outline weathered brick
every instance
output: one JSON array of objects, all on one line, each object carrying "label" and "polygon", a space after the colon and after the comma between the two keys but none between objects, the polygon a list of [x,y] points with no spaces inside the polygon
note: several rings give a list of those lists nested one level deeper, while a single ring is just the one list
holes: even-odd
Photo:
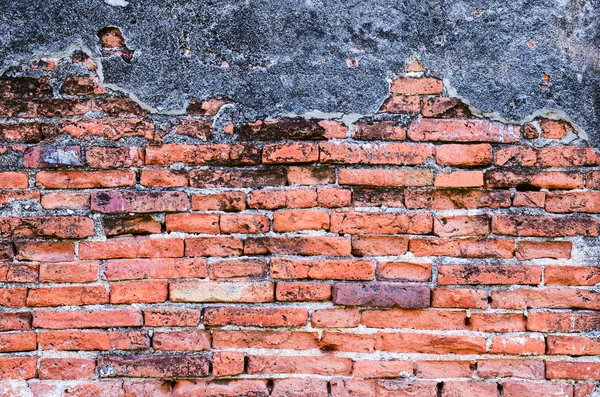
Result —
[{"label": "weathered brick", "polygon": [[410,209],[433,209],[437,210],[450,209],[498,208],[505,208],[510,207],[511,203],[510,191],[476,190],[466,189],[420,190],[411,190],[404,191],[406,207]]},{"label": "weathered brick", "polygon": [[424,95],[435,95],[440,94],[443,90],[443,83],[441,79],[426,77],[422,78],[410,77],[402,77],[392,81],[390,92],[398,94],[411,95],[411,94]]},{"label": "weathered brick", "polygon": [[303,350],[314,349],[320,347],[318,341],[319,337],[316,332],[290,331],[275,331],[253,330],[225,331],[215,330],[213,333],[213,348],[221,349],[238,348],[254,348]]},{"label": "weathered brick", "polygon": [[421,98],[415,95],[402,96],[396,95],[392,96],[388,97],[381,107],[378,111],[378,113],[406,114],[417,113],[421,111]]},{"label": "weathered brick", "polygon": [[68,134],[74,137],[86,140],[96,136],[109,140],[115,141],[125,137],[141,137],[150,140],[154,140],[154,125],[152,121],[143,119],[125,118],[119,119],[92,119],[70,120],[63,120],[59,121],[59,132]]},{"label": "weathered brick", "polygon": [[78,328],[110,328],[136,326],[140,326],[143,324],[141,311],[129,309],[116,310],[92,311],[61,311],[39,310],[34,312],[33,326],[37,328],[59,329]]},{"label": "weathered brick", "polygon": [[322,210],[288,210],[284,211],[278,211],[274,213],[273,220],[273,230],[276,232],[288,232],[302,230],[318,230],[322,229],[327,230],[329,229],[329,213]]},{"label": "weathered brick", "polygon": [[433,218],[431,214],[423,213],[406,214],[390,213],[356,212],[358,211],[335,211],[331,213],[331,224],[330,228],[332,232],[343,234],[428,234],[432,231],[433,223]]},{"label": "weathered brick", "polygon": [[0,188],[6,189],[24,188],[28,188],[28,174],[24,172],[0,172]]},{"label": "weathered brick", "polygon": [[25,123],[21,124],[0,124],[0,141],[11,142],[34,143],[38,143],[47,137],[49,137],[55,134],[56,127],[52,124],[32,123]]},{"label": "weathered brick", "polygon": [[400,328],[442,330],[459,330],[466,329],[466,311],[419,310],[392,309],[394,310],[367,310],[362,312],[361,324],[368,327],[379,328]]},{"label": "weathered brick", "polygon": [[596,362],[576,362],[554,361],[546,361],[546,379],[565,379],[588,380],[597,380],[600,376],[600,363]]},{"label": "weathered brick", "polygon": [[325,280],[329,279],[336,280],[372,280],[374,276],[374,264],[372,260],[368,259],[336,259],[306,260],[286,258],[271,258],[270,265],[271,277],[277,279],[310,279]]},{"label": "weathered brick", "polygon": [[244,302],[251,303],[270,302],[274,300],[274,285],[269,282],[251,283],[253,282],[207,282],[185,281],[170,282],[169,289],[169,297],[172,302]]},{"label": "weathered brick", "polygon": [[184,331],[155,331],[152,340],[152,346],[155,350],[164,351],[201,351],[210,350],[211,340],[210,332],[201,330],[186,330]]},{"label": "weathered brick", "polygon": [[546,194],[545,192],[520,192],[516,191],[514,195],[513,202],[513,206],[518,207],[544,208],[545,204]]},{"label": "weathered brick", "polygon": [[494,215],[492,221],[492,229],[493,233],[503,235],[538,237],[549,237],[572,236],[580,235],[587,236],[598,236],[599,232],[599,220],[589,217],[538,216],[516,215]]},{"label": "weathered brick", "polygon": [[90,209],[90,199],[91,195],[88,193],[64,192],[51,192],[44,194],[41,198],[41,205],[46,209]]},{"label": "weathered brick", "polygon": [[72,261],[74,257],[74,244],[70,242],[16,242],[15,245],[17,253],[15,257],[19,260],[34,261],[59,262],[68,261]]},{"label": "weathered brick", "polygon": [[512,240],[492,239],[479,239],[469,238],[463,239],[447,238],[441,239],[432,238],[428,239],[414,238],[409,241],[409,250],[416,256],[445,256],[475,258],[512,258],[514,254],[514,243]]},{"label": "weathered brick", "polygon": [[573,384],[550,382],[531,382],[508,380],[503,385],[503,395],[506,397],[533,397],[541,395],[552,397],[567,397],[573,394]]},{"label": "weathered brick", "polygon": [[319,161],[319,145],[315,143],[301,142],[293,142],[289,143],[284,143],[268,144],[263,147],[262,156],[262,163],[265,164],[313,163]]},{"label": "weathered brick", "polygon": [[248,355],[248,361],[247,372],[250,374],[301,374],[336,375],[350,375],[352,368],[352,360],[344,357],[330,356],[264,356]]},{"label": "weathered brick", "polygon": [[0,353],[20,352],[36,350],[37,347],[36,336],[34,332],[25,332],[21,333],[10,333],[0,334]]},{"label": "weathered brick", "polygon": [[31,329],[32,314],[28,312],[13,312],[9,313],[4,313],[0,318],[0,331],[22,331]]},{"label": "weathered brick", "polygon": [[188,175],[186,171],[158,170],[142,170],[140,184],[144,186],[155,187],[179,187],[188,185]]},{"label": "weathered brick", "polygon": [[526,330],[526,319],[522,314],[512,313],[474,313],[470,316],[469,321],[470,329],[474,331],[485,332],[521,332]]},{"label": "weathered brick", "polygon": [[404,208],[404,197],[402,189],[386,188],[362,188],[358,187],[352,189],[352,206],[357,207],[361,207],[382,206],[396,208]]},{"label": "weathered brick", "polygon": [[413,308],[422,308],[430,306],[430,290],[429,286],[419,285],[384,283],[335,283],[333,291],[333,301],[335,304],[352,306],[375,306],[390,307]]},{"label": "weathered brick", "polygon": [[453,216],[435,217],[433,221],[433,234],[442,237],[465,236],[487,236],[490,232],[490,217],[486,215],[477,215],[475,216]]},{"label": "weathered brick", "polygon": [[286,170],[283,168],[272,167],[267,169],[257,169],[243,170],[233,169],[227,170],[223,169],[215,170],[194,170],[190,172],[190,186],[200,188],[243,188],[273,186],[285,186],[287,181]]},{"label": "weathered brick", "polygon": [[472,362],[468,361],[437,361],[431,360],[429,361],[421,360],[414,362],[414,372],[417,377],[422,378],[438,378],[442,373],[444,377],[453,378],[471,378],[474,372],[474,366]]},{"label": "weathered brick", "polygon": [[220,217],[220,231],[224,234],[236,233],[247,234],[260,234],[268,232],[270,229],[270,220],[265,215],[255,214],[222,214]]},{"label": "weathered brick", "polygon": [[443,166],[462,167],[484,167],[490,165],[492,161],[492,146],[489,144],[475,144],[471,145],[459,144],[449,144],[436,147],[436,163]]},{"label": "weathered brick", "polygon": [[352,248],[352,254],[359,257],[366,256],[397,256],[404,255],[408,250],[409,241],[407,237],[401,236],[380,236],[358,235],[354,235],[351,240]]},{"label": "weathered brick", "polygon": [[161,146],[147,146],[145,149],[145,161],[146,165],[155,166],[168,166],[179,163],[182,163],[189,166],[203,166],[207,165],[220,166],[247,166],[260,164],[261,158],[261,152],[260,148],[254,145],[246,144],[208,144],[204,145],[172,144],[166,144]]},{"label": "weathered brick", "polygon": [[301,282],[278,282],[276,286],[275,299],[278,301],[290,302],[291,301],[327,301],[331,299],[331,285],[323,283]]},{"label": "weathered brick", "polygon": [[42,77],[37,79],[32,77],[2,77],[0,80],[0,97],[5,98],[38,98],[51,97],[53,94],[52,88],[49,83],[50,79],[47,77]]},{"label": "weathered brick", "polygon": [[489,188],[516,188],[522,190],[557,189],[576,189],[583,188],[584,183],[582,174],[576,171],[515,171],[509,171],[493,170],[485,172],[485,186]]},{"label": "weathered brick", "polygon": [[169,212],[186,211],[190,209],[190,202],[187,194],[183,192],[168,191],[160,192],[132,191],[128,190],[93,192],[91,199],[91,207],[92,211],[104,213],[124,213],[131,212],[138,213]]},{"label": "weathered brick", "polygon": [[92,168],[125,168],[138,167],[144,165],[144,154],[143,149],[135,147],[86,147],[86,157],[87,165]]},{"label": "weathered brick", "polygon": [[200,377],[209,375],[209,357],[200,355],[158,355],[137,356],[102,356],[98,358],[98,367],[102,368],[100,371],[100,377],[113,377],[125,375],[133,377],[158,378],[167,377]]},{"label": "weathered brick", "polygon": [[312,326],[319,328],[350,328],[358,326],[360,317],[359,309],[353,308],[335,308],[333,309],[318,309],[313,312],[311,318]]},{"label": "weathered brick", "polygon": [[444,172],[437,174],[434,183],[435,187],[448,188],[463,188],[480,187],[484,185],[483,176],[482,171],[457,171],[448,173]]},{"label": "weathered brick", "polygon": [[3,236],[9,236],[13,238],[77,238],[83,238],[95,235],[93,219],[82,216],[56,216],[52,217],[46,216],[41,217],[0,217],[0,230]]},{"label": "weathered brick", "polygon": [[546,265],[544,273],[544,278],[545,284],[566,285],[572,285],[593,286],[600,283],[600,267],[576,266],[562,266]]},{"label": "weathered brick", "polygon": [[25,356],[20,357],[16,356],[13,357],[7,356],[5,357],[0,357],[0,380],[25,380],[37,377],[37,357]]},{"label": "weathered brick", "polygon": [[395,360],[358,360],[354,362],[354,370],[353,374],[355,378],[363,379],[380,378],[396,378],[400,376],[405,376],[413,373],[413,365],[411,361]]},{"label": "weathered brick", "polygon": [[320,149],[320,162],[324,163],[339,164],[361,164],[384,165],[417,165],[424,164],[428,158],[433,157],[433,146],[426,144],[396,143],[380,144],[364,144],[360,145],[338,142],[324,142],[319,145]]},{"label": "weathered brick", "polygon": [[100,304],[104,304],[108,303],[108,293],[104,286],[67,286],[63,287],[34,288],[30,289],[27,298],[27,306],[60,306],[64,305],[69,306],[74,306]]},{"label": "weathered brick", "polygon": [[377,280],[414,282],[426,282],[431,280],[432,274],[432,268],[431,264],[427,263],[391,262],[385,262],[379,261],[377,268]]},{"label": "weathered brick", "polygon": [[480,354],[486,351],[486,343],[485,338],[477,336],[413,333],[399,333],[377,332],[376,349],[384,351],[399,352],[429,353],[434,354]]},{"label": "weathered brick", "polygon": [[583,356],[596,355],[600,354],[600,338],[596,337],[574,336],[568,336],[548,335],[547,340],[547,353],[550,354],[577,356]]},{"label": "weathered brick", "polygon": [[162,224],[154,219],[151,215],[137,215],[133,216],[103,217],[102,224],[105,236],[115,236],[128,234],[139,235],[160,234],[162,229]]},{"label": "weathered brick", "polygon": [[548,287],[539,289],[523,288],[510,291],[502,291],[498,290],[492,292],[492,308],[499,308],[516,309],[535,308],[574,309],[583,309],[598,310],[600,303],[598,299],[598,291],[555,287]]},{"label": "weathered brick", "polygon": [[263,259],[234,259],[230,260],[223,260],[210,263],[210,278],[213,279],[248,278],[262,278],[266,276],[267,272],[267,262]]},{"label": "weathered brick", "polygon": [[541,242],[537,241],[519,241],[516,246],[515,257],[519,260],[525,260],[541,258],[546,258],[559,259],[563,258],[567,259],[571,257],[572,243],[567,241]]},{"label": "weathered brick", "polygon": [[333,126],[326,121],[322,121],[303,119],[283,119],[276,121],[258,121],[244,124],[236,130],[238,137],[242,140],[262,140],[267,141],[288,139],[297,140],[316,140],[332,138],[344,138],[343,131],[341,128],[330,128]]},{"label": "weathered brick", "polygon": [[244,248],[244,241],[238,238],[230,237],[199,237],[197,238],[186,238],[185,243],[185,255],[188,256],[225,257],[242,255]]},{"label": "weathered brick", "polygon": [[271,238],[267,237],[251,238],[246,239],[244,243],[244,254],[251,255],[262,255],[266,254],[285,255],[294,255],[311,256],[318,255],[345,256],[350,254],[351,248],[350,240],[342,237],[316,236],[318,237],[277,237]]},{"label": "weathered brick", "polygon": [[545,207],[548,212],[566,213],[569,212],[581,212],[600,213],[600,192],[580,192],[577,193],[547,194]]},{"label": "weathered brick", "polygon": [[197,327],[200,322],[201,314],[200,310],[171,308],[149,308],[144,310],[144,325],[152,327],[173,327],[177,326],[182,327]]},{"label": "weathered brick", "polygon": [[[355,129],[352,134],[352,137],[357,140],[376,141],[381,140],[388,141],[402,141],[406,139],[406,131],[400,127],[396,125],[394,121],[375,121],[370,123],[360,122],[355,123]],[[387,111],[394,114],[392,106],[393,98],[398,98],[402,99],[402,97],[393,97],[387,100],[388,106]]]},{"label": "weathered brick", "polygon": [[346,352],[369,353],[374,352],[375,339],[375,335],[356,334],[341,332],[332,332],[324,331],[320,340],[320,350],[329,352],[334,351]]},{"label": "weathered brick", "polygon": [[212,372],[213,376],[217,377],[228,376],[233,376],[241,374],[244,372],[244,354],[237,352],[217,352],[213,354],[212,365],[213,369]]},{"label": "weathered brick", "polygon": [[111,283],[110,288],[110,303],[115,304],[148,303],[158,303],[167,301],[168,292],[167,281],[159,280],[146,280],[148,281],[143,281],[116,283]]},{"label": "weathered brick", "polygon": [[136,182],[136,175],[135,171],[128,171],[114,170],[112,171],[41,171],[36,174],[36,183],[38,186],[50,189],[62,189],[67,188],[74,189],[97,188],[134,186]]},{"label": "weathered brick", "polygon": [[472,116],[468,105],[464,103],[458,98],[440,97],[434,97],[432,98],[423,98],[422,103],[422,112],[423,117],[440,118],[463,118]]},{"label": "weathered brick", "polygon": [[403,186],[424,186],[433,185],[433,173],[428,170],[392,169],[353,169],[341,168],[338,172],[338,181],[340,185],[375,186],[388,186],[392,187]]},{"label": "weathered brick", "polygon": [[488,352],[491,354],[526,355],[540,355],[546,353],[546,342],[544,336],[541,334],[529,333],[528,334],[520,333],[516,334],[509,334],[491,337],[491,344]]},{"label": "weathered brick", "polygon": [[192,194],[192,209],[196,211],[221,211],[230,212],[243,211],[246,207],[246,195],[242,192],[225,192],[219,193],[202,195]]},{"label": "weathered brick", "polygon": [[470,142],[511,143],[517,142],[520,138],[520,130],[518,126],[508,125],[493,121],[485,120],[457,120],[435,119],[417,119],[409,125],[408,134],[411,140],[416,141]]},{"label": "weathered brick", "polygon": [[220,232],[219,222],[220,216],[216,214],[178,213],[174,214],[167,214],[165,218],[166,230],[170,231],[190,233],[196,233],[219,234]]},{"label": "weathered brick", "polygon": [[39,360],[39,373],[38,375],[40,379],[56,379],[61,380],[84,379],[93,379],[95,370],[95,360],[91,359],[75,358],[44,358]]},{"label": "weathered brick", "polygon": [[125,238],[115,238],[104,241],[97,241],[81,242],[79,246],[79,255],[80,259],[106,259],[129,258],[170,258],[183,256],[184,246],[183,240],[176,238],[153,239],[140,237],[141,238]]},{"label": "weathered brick", "polygon": [[289,185],[326,185],[335,183],[336,177],[335,168],[326,166],[324,167],[302,166],[289,166],[287,173],[287,177]]},{"label": "weathered brick", "polygon": [[486,285],[505,284],[527,284],[536,285],[541,282],[542,268],[538,266],[506,265],[440,265],[438,268],[438,285],[477,285],[482,284]]},{"label": "weathered brick", "polygon": [[183,135],[195,138],[204,141],[211,139],[213,135],[212,132],[212,120],[196,119],[184,119],[177,122],[176,130],[177,134]]}]

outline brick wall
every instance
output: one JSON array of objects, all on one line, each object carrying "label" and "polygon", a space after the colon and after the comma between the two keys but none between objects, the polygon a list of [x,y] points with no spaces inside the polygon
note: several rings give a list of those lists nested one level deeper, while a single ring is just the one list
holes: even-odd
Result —
[{"label": "brick wall", "polygon": [[[283,119],[245,123],[220,122],[226,99],[193,100],[183,116],[152,114],[101,85],[92,61],[79,52],[69,59],[39,61],[0,79],[0,388],[7,396],[249,396],[382,397],[401,396],[590,397],[600,376],[600,318],[599,267],[600,157],[567,122],[540,118],[517,126],[472,116],[470,107],[444,95],[442,81],[420,75],[418,65],[391,83],[391,94],[378,112],[347,125],[335,120]],[[66,66],[80,70],[78,74],[64,73]]]}]

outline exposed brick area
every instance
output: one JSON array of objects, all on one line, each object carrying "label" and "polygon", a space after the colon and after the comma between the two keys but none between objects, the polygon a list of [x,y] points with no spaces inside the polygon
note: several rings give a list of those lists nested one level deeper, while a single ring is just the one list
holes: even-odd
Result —
[{"label": "exposed brick area", "polygon": [[[390,95],[379,111],[348,126],[336,120],[298,119],[255,120],[244,123],[217,123],[220,107],[235,103],[228,99],[193,100],[185,115],[152,114],[104,87],[90,66],[88,74],[63,76],[40,70],[37,78],[3,77],[0,81],[0,396],[181,397],[186,396],[322,397],[365,396],[484,397],[533,396],[591,397],[600,374],[600,272],[599,268],[600,154],[577,137],[569,123],[541,118],[519,125],[474,117],[470,108],[457,99],[444,97],[443,81],[417,72],[393,80]],[[126,49],[119,29],[102,32],[103,49]]]}]

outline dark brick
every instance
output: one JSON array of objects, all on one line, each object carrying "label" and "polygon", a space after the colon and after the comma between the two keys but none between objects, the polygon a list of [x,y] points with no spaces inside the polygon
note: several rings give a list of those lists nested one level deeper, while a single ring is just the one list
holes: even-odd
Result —
[{"label": "dark brick", "polygon": [[333,296],[333,302],[338,305],[359,306],[375,306],[390,307],[413,308],[424,308],[430,306],[430,290],[429,286],[386,283],[338,283],[334,285]]}]

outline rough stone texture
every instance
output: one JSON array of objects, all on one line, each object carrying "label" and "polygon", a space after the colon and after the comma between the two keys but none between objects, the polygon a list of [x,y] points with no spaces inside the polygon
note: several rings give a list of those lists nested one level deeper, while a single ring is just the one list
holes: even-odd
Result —
[{"label": "rough stone texture", "polygon": [[[69,0],[49,2],[36,0],[25,2],[5,2],[0,20],[0,52],[3,56],[1,69],[15,74],[13,67],[24,61],[82,48],[93,57],[105,56],[101,60],[104,82],[131,93],[150,106],[163,111],[184,108],[192,98],[230,97],[236,104],[226,117],[252,119],[259,115],[275,115],[291,112],[299,114],[314,111],[366,114],[375,112],[387,95],[389,74],[403,72],[406,59],[418,58],[425,66],[428,73],[444,78],[457,94],[476,107],[516,121],[534,115],[539,109],[558,110],[557,117],[567,117],[588,133],[596,147],[600,144],[600,27],[600,4],[593,0],[568,0],[554,3],[521,0],[510,2],[493,0],[483,3],[471,0],[445,3],[412,0],[398,3],[382,0],[363,2],[316,2],[294,3],[269,0],[258,3],[243,3],[221,0],[213,2],[135,1]],[[97,34],[106,27],[119,27],[124,40],[108,31],[100,44]]]}]

